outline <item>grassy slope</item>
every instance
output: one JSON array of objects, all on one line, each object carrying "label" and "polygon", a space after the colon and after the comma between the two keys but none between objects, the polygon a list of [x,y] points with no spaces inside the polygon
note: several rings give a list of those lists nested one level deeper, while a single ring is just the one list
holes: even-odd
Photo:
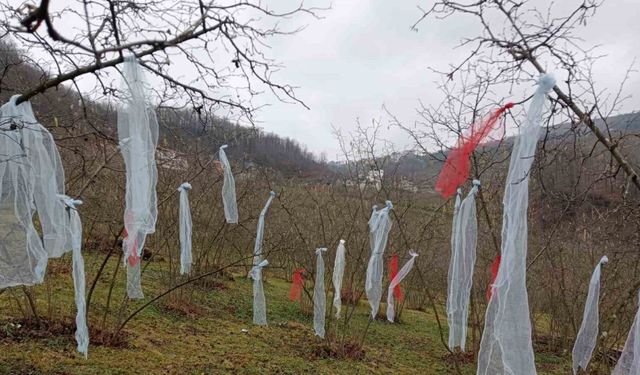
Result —
[{"label": "grassy slope", "polygon": [[[200,374],[223,373],[258,374],[367,374],[371,373],[418,374],[450,374],[454,371],[443,357],[446,353],[442,346],[433,312],[403,311],[401,324],[373,323],[365,342],[365,356],[364,360],[319,358],[316,353],[322,342],[313,335],[311,316],[301,313],[299,305],[287,301],[288,282],[271,278],[264,284],[267,296],[269,327],[251,326],[251,285],[249,280],[239,276],[235,281],[225,281],[226,289],[210,291],[201,289],[182,299],[173,297],[157,306],[150,307],[129,324],[126,330],[130,335],[129,345],[125,349],[91,345],[88,361],[76,354],[72,333],[36,339],[28,338],[0,340],[0,373],[67,374],[157,374]],[[58,309],[54,316],[63,316],[70,321],[73,315],[70,275],[63,273],[54,276],[52,284],[53,295],[59,298]],[[565,374],[570,372],[569,361],[548,355],[537,357],[539,374]],[[143,287],[149,296],[156,294],[159,275],[152,267],[143,277]],[[356,309],[353,327],[354,335],[360,335],[367,322],[367,308],[363,304]],[[107,285],[101,285],[95,301],[103,301]],[[471,364],[464,366],[464,374],[475,374],[475,367]],[[8,306],[8,292],[0,296],[0,306]],[[115,301],[121,301],[122,293],[122,279],[118,286]],[[40,299],[45,297],[44,287],[38,286],[35,292]],[[18,315],[3,308],[0,312],[6,318]],[[0,331],[9,329],[5,320],[0,326]],[[46,301],[39,301],[40,309],[45,309]],[[94,315],[91,322],[100,321]],[[329,318],[330,325],[336,322]]]}]

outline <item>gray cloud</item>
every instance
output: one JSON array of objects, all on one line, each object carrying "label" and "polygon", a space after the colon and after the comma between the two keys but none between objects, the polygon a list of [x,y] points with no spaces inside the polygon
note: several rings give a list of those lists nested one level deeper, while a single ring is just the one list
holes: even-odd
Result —
[{"label": "gray cloud", "polygon": [[[409,124],[417,120],[416,109],[419,100],[428,103],[438,103],[442,98],[436,87],[440,77],[427,68],[432,67],[445,71],[449,64],[459,62],[467,50],[454,48],[464,36],[473,36],[478,27],[470,17],[457,17],[442,21],[431,20],[421,24],[418,33],[409,29],[420,14],[413,1],[392,2],[380,0],[354,0],[334,3],[321,20],[308,20],[308,27],[296,35],[280,38],[272,44],[271,55],[286,66],[274,76],[278,79],[299,86],[296,94],[311,107],[309,111],[300,106],[279,103],[268,97],[260,98],[272,104],[257,115],[261,125],[266,130],[296,139],[317,153],[326,152],[331,160],[339,156],[338,144],[331,132],[332,125],[345,132],[354,131],[356,118],[366,123],[373,118],[385,118],[381,106],[385,105],[402,121]],[[584,40],[584,46],[599,45],[598,53],[606,55],[593,66],[594,77],[598,86],[613,93],[638,52],[640,29],[637,17],[640,12],[640,2],[635,0],[605,1],[596,16],[577,32]],[[401,131],[391,129],[384,136],[401,149],[410,146],[410,141]],[[640,89],[640,76],[632,75],[625,92],[632,93]],[[638,98],[633,98],[622,107],[623,112],[640,108]],[[579,2],[572,0],[555,5],[558,12],[573,6]],[[537,0],[530,3],[544,9],[549,0]],[[321,0],[312,5],[327,6]]]}]

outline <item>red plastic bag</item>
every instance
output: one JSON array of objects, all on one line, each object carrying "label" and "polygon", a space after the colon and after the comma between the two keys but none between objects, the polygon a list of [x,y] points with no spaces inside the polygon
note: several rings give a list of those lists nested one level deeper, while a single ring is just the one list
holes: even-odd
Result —
[{"label": "red plastic bag", "polygon": [[304,279],[303,277],[304,269],[296,269],[293,274],[291,288],[290,287],[289,299],[292,301],[300,301],[302,292],[304,285]]},{"label": "red plastic bag", "polygon": [[487,138],[504,112],[513,107],[514,103],[507,103],[482,120],[471,125],[467,134],[460,137],[455,148],[451,150],[443,167],[440,173],[434,190],[438,192],[446,199],[453,195],[458,187],[466,181],[470,172],[470,156],[480,143]]},{"label": "red plastic bag", "polygon": [[501,260],[501,256],[499,253],[495,258],[492,264],[491,269],[491,277],[490,282],[487,288],[486,295],[487,302],[489,302],[493,293],[494,288],[493,285],[494,284],[497,277]]}]

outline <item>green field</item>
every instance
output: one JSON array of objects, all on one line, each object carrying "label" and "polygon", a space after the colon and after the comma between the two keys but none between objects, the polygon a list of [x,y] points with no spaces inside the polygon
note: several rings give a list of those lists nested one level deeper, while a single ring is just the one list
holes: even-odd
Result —
[{"label": "green field", "polygon": [[[433,312],[403,310],[399,325],[376,321],[371,324],[364,342],[364,352],[351,353],[351,358],[339,358],[326,343],[313,335],[311,314],[302,312],[299,304],[287,301],[289,282],[269,277],[265,282],[269,327],[258,327],[251,325],[251,281],[241,276],[219,280],[172,294],[146,309],[125,328],[126,340],[118,346],[106,346],[91,342],[88,360],[76,353],[72,324],[74,313],[72,302],[73,293],[70,275],[65,271],[68,259],[51,261],[50,267],[49,294],[45,285],[33,288],[41,315],[51,314],[53,323],[41,330],[15,326],[21,315],[15,299],[25,301],[19,288],[0,295],[2,321],[0,325],[0,373],[5,374],[326,374],[455,374],[452,360],[443,346]],[[540,354],[537,358],[539,374],[565,374],[570,372],[569,359]],[[368,305],[362,304],[356,308],[347,342],[359,343],[368,321]],[[148,298],[159,292],[162,264],[152,264],[143,275],[143,285]],[[111,310],[116,310],[123,298],[123,275],[119,274]],[[93,326],[100,326],[103,309],[94,306],[89,319]],[[106,298],[106,285],[100,285],[94,300],[101,308]],[[108,283],[116,266],[113,261],[100,282]],[[464,374],[475,374],[474,363],[466,363],[462,369]],[[329,333],[335,332],[336,320],[328,316]],[[52,312],[48,312],[47,295],[54,300]],[[138,306],[142,302],[132,302],[128,309]]]}]

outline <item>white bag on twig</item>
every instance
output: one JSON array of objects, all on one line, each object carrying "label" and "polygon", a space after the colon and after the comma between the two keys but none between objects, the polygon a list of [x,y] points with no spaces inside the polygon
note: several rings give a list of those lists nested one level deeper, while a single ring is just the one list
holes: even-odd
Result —
[{"label": "white bag on twig", "polygon": [[135,56],[126,56],[123,66],[122,94],[124,99],[118,108],[117,125],[121,152],[126,166],[126,201],[124,217],[124,223],[127,235],[123,242],[124,258],[127,268],[127,275],[134,278],[127,282],[129,298],[142,298],[143,294],[140,285],[140,259],[147,235],[155,232],[155,226],[157,218],[157,195],[156,191],[157,177],[157,169],[155,155],[158,139],[158,124],[155,112],[148,98],[146,83],[143,72]]},{"label": "white bag on twig", "polygon": [[589,288],[581,325],[577,335],[575,343],[572,351],[573,363],[573,373],[577,374],[579,368],[586,370],[597,342],[599,321],[599,302],[600,288],[601,270],[602,266],[608,262],[608,258],[604,255],[598,264],[595,268],[590,279]]},{"label": "white bag on twig", "polygon": [[383,256],[386,246],[389,232],[391,228],[392,224],[391,218],[389,217],[390,211],[393,207],[391,201],[386,201],[386,206],[379,211],[375,205],[372,210],[372,214],[369,223],[371,255],[369,260],[366,274],[365,289],[367,298],[371,308],[371,318],[375,319],[380,305],[382,294],[383,266]]},{"label": "white bag on twig", "polygon": [[182,275],[191,273],[192,257],[192,223],[188,195],[188,191],[192,189],[192,185],[186,182],[181,184],[178,190],[180,194],[179,201],[179,221],[181,258],[181,268],[180,272]]},{"label": "white bag on twig", "polygon": [[271,191],[268,199],[259,216],[257,225],[256,240],[254,247],[253,258],[253,267],[248,276],[254,280],[253,287],[253,322],[257,325],[267,325],[266,312],[266,305],[262,280],[262,268],[268,265],[268,261],[263,260],[263,244],[265,220],[266,215],[271,204],[276,194],[275,192]]},{"label": "white bag on twig", "polygon": [[333,281],[334,292],[334,296],[333,303],[336,310],[335,318],[340,318],[341,309],[342,303],[341,296],[341,292],[343,279],[346,263],[346,257],[345,240],[341,239],[337,248],[335,257],[332,281]]},{"label": "white bag on twig", "polygon": [[400,269],[395,277],[391,281],[388,289],[387,300],[387,320],[392,323],[394,322],[395,316],[394,296],[393,293],[395,287],[400,284],[413,268],[415,262],[415,258],[419,255],[411,250],[409,253],[411,258],[406,262],[404,266]]},{"label": "white bag on twig", "polygon": [[[33,285],[43,281],[49,257],[56,257],[62,255],[66,234],[66,229],[64,217],[64,206],[56,195],[63,192],[64,184],[64,175],[56,146],[48,131],[36,121],[29,101],[16,105],[17,96],[13,96],[9,102],[0,107],[0,216],[3,220],[0,224],[0,236],[2,243],[0,250],[0,288],[22,285]],[[41,240],[32,221],[37,210],[44,238]]]},{"label": "white bag on twig", "polygon": [[255,266],[262,261],[262,254],[264,233],[265,219],[266,215],[271,204],[276,194],[275,192],[271,191],[268,199],[259,216],[258,220],[256,236],[256,240],[254,246],[254,250],[253,265]]},{"label": "white bag on twig", "polygon": [[476,257],[477,231],[476,204],[475,200],[480,184],[479,180],[474,180],[472,188],[466,198],[460,204],[459,199],[460,195],[457,196],[454,217],[452,241],[452,252],[448,275],[447,317],[449,328],[449,336],[448,345],[452,351],[457,345],[463,352],[465,349],[466,335],[470,296],[473,283],[473,274]]},{"label": "white bag on twig", "polygon": [[[634,319],[632,326],[629,332],[621,355],[611,375],[635,375],[640,374],[640,307],[639,307]],[[640,294],[639,296],[639,303],[640,301]]]},{"label": "white bag on twig", "polygon": [[235,180],[232,173],[231,166],[224,150],[229,146],[224,145],[219,148],[219,160],[222,165],[224,174],[223,179],[222,196],[225,216],[227,223],[238,223],[238,214],[236,198]]},{"label": "white bag on twig", "polygon": [[319,248],[315,250],[316,256],[316,270],[313,301],[314,305],[314,329],[317,336],[324,338],[325,334],[326,302],[326,294],[324,282],[324,277],[325,267],[322,253],[327,251],[327,248]]},{"label": "white bag on twig", "polygon": [[508,174],[505,184],[501,255],[501,263],[494,286],[494,291],[487,308],[484,329],[478,359],[477,375],[513,374],[524,375],[536,374],[531,337],[531,326],[526,285],[528,185],[537,144],[542,126],[542,112],[547,93],[555,86],[555,79],[550,75],[545,74],[540,77],[525,120],[521,126],[512,151]]},{"label": "white bag on twig", "polygon": [[80,217],[77,211],[77,206],[81,205],[82,201],[72,199],[65,195],[60,195],[59,197],[66,207],[68,237],[64,249],[72,249],[72,268],[74,287],[74,296],[76,307],[76,331],[75,336],[77,344],[77,350],[87,358],[88,353],[89,335],[86,319],[86,295],[85,293],[86,287],[84,261],[82,255],[82,225]]},{"label": "white bag on twig", "polygon": [[266,304],[262,279],[262,269],[269,264],[267,260],[263,260],[252,268],[248,276],[253,280],[253,323],[256,325],[267,325],[266,310]]}]

